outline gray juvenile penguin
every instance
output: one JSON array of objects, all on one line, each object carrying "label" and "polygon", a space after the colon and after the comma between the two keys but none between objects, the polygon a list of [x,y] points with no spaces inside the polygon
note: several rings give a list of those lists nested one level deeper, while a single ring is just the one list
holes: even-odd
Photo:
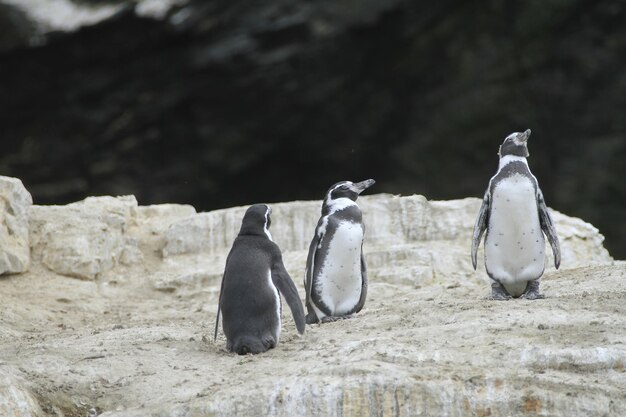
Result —
[{"label": "gray juvenile penguin", "polygon": [[537,180],[530,171],[527,161],[528,154],[527,143],[531,130],[521,133],[512,133],[504,141],[499,150],[499,166],[496,175],[491,178],[482,203],[474,228],[471,255],[473,266],[476,270],[478,246],[485,231],[485,264],[488,275],[493,280],[491,299],[504,300],[516,297],[531,299],[543,298],[539,291],[539,282],[545,268],[545,253],[544,232],[553,250],[555,267],[560,267],[560,254],[559,241]]},{"label": "gray juvenile penguin", "polygon": [[281,317],[282,307],[280,293],[284,296],[292,312],[298,332],[302,334],[305,329],[305,319],[303,307],[296,288],[283,263],[280,249],[273,241],[269,231],[271,210],[269,206],[262,204],[257,204],[250,207],[244,215],[240,232],[235,240],[228,256],[222,281],[214,336],[217,337],[220,313],[223,315],[222,325],[227,341],[227,349],[241,355],[249,353],[256,354],[275,347],[278,343],[281,329]]},{"label": "gray juvenile penguin", "polygon": [[365,261],[362,250],[364,231],[361,212],[356,202],[359,195],[366,189],[375,184],[374,180],[371,179],[357,183],[343,181],[331,186],[327,192],[322,205],[322,215],[317,225],[308,253],[304,283],[306,289],[307,323],[327,322],[346,317],[361,310],[364,304],[367,292],[367,275]]}]

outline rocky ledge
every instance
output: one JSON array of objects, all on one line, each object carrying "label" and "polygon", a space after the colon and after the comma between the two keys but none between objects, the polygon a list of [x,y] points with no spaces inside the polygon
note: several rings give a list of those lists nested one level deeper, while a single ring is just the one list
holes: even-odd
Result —
[{"label": "rocky ledge", "polygon": [[[309,327],[300,338],[289,315],[285,313],[282,338],[277,348],[261,355],[240,357],[226,352],[223,336],[214,344],[211,339],[222,268],[245,207],[198,213],[192,206],[174,205],[139,206],[134,197],[95,197],[64,206],[35,206],[19,180],[1,177],[0,182],[0,265],[5,275],[0,280],[0,416],[112,417],[145,416],[179,417],[253,415],[284,416],[431,416],[626,416],[626,262],[614,261],[602,246],[603,238],[592,225],[553,211],[564,257],[559,272],[549,265],[542,284],[546,300],[487,301],[489,286],[483,269],[474,273],[469,256],[471,231],[481,200],[428,201],[422,196],[373,195],[359,198],[367,226],[365,250],[371,283],[366,306],[354,319]],[[273,203],[272,235],[283,251],[285,263],[303,297],[302,279],[307,245],[319,216],[320,201]]]}]

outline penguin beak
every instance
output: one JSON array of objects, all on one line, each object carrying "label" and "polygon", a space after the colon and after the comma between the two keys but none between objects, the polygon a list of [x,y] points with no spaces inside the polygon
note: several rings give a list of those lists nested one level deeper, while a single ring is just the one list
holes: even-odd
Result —
[{"label": "penguin beak", "polygon": [[358,183],[354,183],[351,188],[358,194],[360,194],[368,188],[375,184],[375,180],[371,179],[369,179]]},{"label": "penguin beak", "polygon": [[517,139],[522,143],[526,143],[530,137],[531,131],[532,130],[528,129],[520,135]]}]

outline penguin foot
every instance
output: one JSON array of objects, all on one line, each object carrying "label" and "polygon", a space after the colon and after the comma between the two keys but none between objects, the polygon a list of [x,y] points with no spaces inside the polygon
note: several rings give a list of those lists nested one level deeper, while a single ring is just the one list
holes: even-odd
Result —
[{"label": "penguin foot", "polygon": [[543,299],[545,298],[545,296],[539,292],[539,280],[529,281],[526,291],[519,297],[528,300]]},{"label": "penguin foot", "polygon": [[540,292],[531,291],[533,292],[526,292],[521,295],[520,298],[529,300],[544,299],[545,297],[544,295],[539,293]]},{"label": "penguin foot", "polygon": [[306,315],[305,320],[306,324],[315,324],[319,323],[319,320],[316,315],[313,311],[311,311]]},{"label": "penguin foot", "polygon": [[323,323],[328,323],[352,318],[352,315],[348,315],[344,316],[328,316],[324,317],[321,321]]},{"label": "penguin foot", "polygon": [[502,301],[509,300],[512,298],[506,291],[502,285],[498,282],[493,282],[492,285],[492,292],[490,297],[488,297],[489,299],[494,300]]},{"label": "penguin foot", "polygon": [[503,301],[507,301],[512,299],[513,298],[509,295],[503,294],[492,294],[486,298],[489,300]]}]

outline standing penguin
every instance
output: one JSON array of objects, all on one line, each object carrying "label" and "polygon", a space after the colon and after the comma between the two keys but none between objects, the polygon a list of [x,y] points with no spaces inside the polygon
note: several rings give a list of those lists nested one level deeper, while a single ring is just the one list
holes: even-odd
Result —
[{"label": "standing penguin", "polygon": [[491,178],[482,203],[474,228],[471,255],[474,270],[477,263],[477,252],[483,232],[485,232],[485,264],[488,275],[493,280],[491,299],[502,300],[518,297],[529,299],[543,298],[539,291],[539,281],[545,269],[545,253],[544,232],[553,250],[555,267],[560,267],[560,251],[558,238],[536,178],[531,173],[526,159],[529,155],[526,143],[531,133],[530,129],[522,133],[512,133],[504,141],[499,150],[499,166],[496,175]]},{"label": "standing penguin", "polygon": [[370,179],[357,183],[342,181],[332,186],[327,192],[322,205],[322,216],[317,225],[308,253],[305,275],[306,300],[307,312],[306,320],[308,324],[333,321],[360,311],[364,304],[367,292],[367,279],[366,266],[362,250],[364,231],[361,212],[356,202],[359,195],[366,189],[375,184],[374,180]]},{"label": "standing penguin", "polygon": [[254,354],[264,352],[276,346],[279,340],[282,308],[280,294],[283,294],[292,312],[298,332],[302,334],[305,329],[305,320],[303,307],[296,288],[283,263],[280,249],[272,240],[269,230],[271,222],[271,207],[261,204],[257,204],[250,207],[244,215],[241,228],[228,256],[222,281],[214,335],[216,340],[219,325],[220,311],[223,315],[223,328],[227,341],[227,349],[241,355],[249,353]]}]

